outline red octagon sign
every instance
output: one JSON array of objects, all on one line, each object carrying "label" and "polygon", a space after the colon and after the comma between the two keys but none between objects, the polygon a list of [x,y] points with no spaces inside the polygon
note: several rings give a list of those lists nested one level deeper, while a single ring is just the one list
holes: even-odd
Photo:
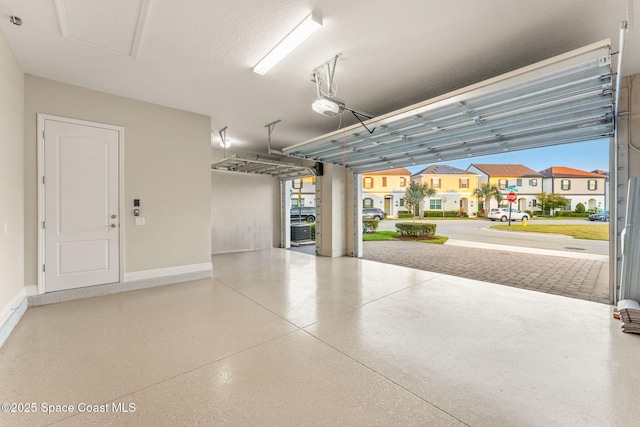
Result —
[{"label": "red octagon sign", "polygon": [[509,192],[507,196],[507,201],[511,203],[515,202],[517,198],[516,194],[513,192]]}]

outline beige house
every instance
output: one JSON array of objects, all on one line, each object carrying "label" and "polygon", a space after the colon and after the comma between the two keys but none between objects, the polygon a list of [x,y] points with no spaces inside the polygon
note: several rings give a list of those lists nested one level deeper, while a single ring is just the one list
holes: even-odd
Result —
[{"label": "beige house", "polygon": [[475,216],[477,212],[477,199],[473,194],[474,190],[478,187],[478,175],[472,172],[445,165],[432,165],[412,175],[411,180],[418,183],[426,183],[431,188],[435,189],[437,193],[434,197],[426,199],[424,203],[424,210],[431,210],[444,211],[461,210],[471,216]]},{"label": "beige house", "polygon": [[292,208],[300,206],[315,206],[316,190],[316,176],[308,177],[292,180],[292,184],[289,190],[291,207]]},{"label": "beige house", "polygon": [[491,199],[489,206],[484,208],[488,211],[493,208],[508,206],[506,197],[509,192],[513,191],[517,196],[516,208],[520,210],[536,210],[537,199],[536,194],[542,192],[542,175],[539,173],[521,164],[477,164],[473,163],[466,170],[475,173],[479,175],[479,184],[488,183],[497,187],[503,196],[503,201],[499,203],[496,199]]},{"label": "beige house", "polygon": [[605,201],[606,187],[607,176],[601,174],[560,166],[553,166],[540,172],[543,177],[543,191],[547,193],[553,193],[561,195],[569,200],[569,203],[565,206],[564,210],[575,210],[577,203],[582,203],[587,210],[596,209],[607,209]]},{"label": "beige house", "polygon": [[373,207],[382,209],[386,216],[397,217],[399,212],[407,210],[404,201],[405,190],[411,179],[411,172],[404,168],[397,168],[395,169],[373,172],[362,175],[362,188],[363,208]]}]

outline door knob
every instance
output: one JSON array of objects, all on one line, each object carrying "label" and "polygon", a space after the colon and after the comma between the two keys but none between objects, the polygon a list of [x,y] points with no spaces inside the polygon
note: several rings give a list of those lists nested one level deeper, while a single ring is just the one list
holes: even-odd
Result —
[{"label": "door knob", "polygon": [[114,215],[113,213],[111,216],[112,219],[115,219],[116,217],[115,213]]},{"label": "door knob", "polygon": [[113,224],[113,223],[109,226],[112,228],[116,228],[116,224]]}]

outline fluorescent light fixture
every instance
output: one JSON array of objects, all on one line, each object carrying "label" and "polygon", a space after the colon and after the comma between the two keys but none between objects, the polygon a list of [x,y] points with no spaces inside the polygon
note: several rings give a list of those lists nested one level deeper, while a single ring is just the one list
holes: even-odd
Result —
[{"label": "fluorescent light fixture", "polygon": [[311,35],[315,31],[322,26],[322,19],[317,13],[311,13],[260,61],[253,69],[255,73],[263,75],[267,72]]}]

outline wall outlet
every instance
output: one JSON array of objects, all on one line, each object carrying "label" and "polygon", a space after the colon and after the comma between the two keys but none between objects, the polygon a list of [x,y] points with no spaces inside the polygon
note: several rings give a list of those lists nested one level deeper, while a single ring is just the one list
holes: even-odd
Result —
[{"label": "wall outlet", "polygon": [[135,220],[135,225],[145,225],[145,218],[143,217],[136,217]]}]

